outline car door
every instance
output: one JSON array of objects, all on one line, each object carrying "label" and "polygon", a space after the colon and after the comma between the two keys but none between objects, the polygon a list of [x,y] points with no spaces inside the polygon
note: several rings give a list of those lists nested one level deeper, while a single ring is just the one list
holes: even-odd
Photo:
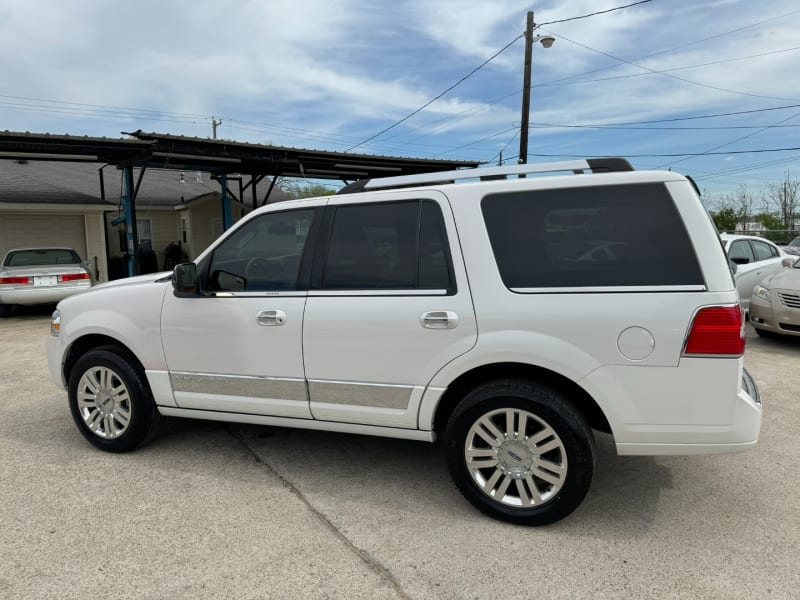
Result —
[{"label": "car door", "polygon": [[322,242],[317,251],[304,321],[303,338],[305,363],[312,415],[318,419],[416,429],[418,408],[426,385],[440,368],[475,345],[477,338],[475,315],[450,206],[443,194],[431,192],[383,193],[379,202],[355,204],[346,197],[330,199],[322,227]]},{"label": "car door", "polygon": [[307,396],[302,353],[302,322],[310,274],[312,237],[309,233],[321,217],[321,208],[308,204],[299,208],[268,212],[250,219],[230,233],[198,264],[200,295],[196,297],[180,297],[168,292],[162,311],[162,341],[176,402],[181,408],[303,418],[311,418]]},{"label": "car door", "polygon": [[735,276],[735,282],[743,307],[748,311],[751,296],[755,285],[759,282],[762,277],[760,272],[761,266],[757,261],[750,243],[747,239],[740,239],[731,241],[728,251],[729,258],[738,265]]},{"label": "car door", "polygon": [[761,240],[750,240],[756,260],[756,264],[760,267],[755,271],[758,278],[756,284],[766,277],[776,273],[783,269],[781,252],[778,247],[769,242]]}]

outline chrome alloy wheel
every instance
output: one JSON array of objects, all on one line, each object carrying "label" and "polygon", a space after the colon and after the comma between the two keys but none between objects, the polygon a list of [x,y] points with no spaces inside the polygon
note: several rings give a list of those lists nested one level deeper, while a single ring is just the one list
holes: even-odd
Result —
[{"label": "chrome alloy wheel", "polygon": [[88,428],[96,435],[105,439],[114,439],[122,435],[128,428],[131,416],[131,403],[129,393],[121,378],[110,368],[101,366],[91,368],[85,372],[79,381],[77,390],[78,410],[81,417]]},{"label": "chrome alloy wheel", "polygon": [[567,459],[565,447],[556,432],[543,420],[530,412],[515,408],[505,408],[486,413],[475,422],[467,433],[464,451],[466,465],[473,480],[484,493],[496,501],[511,507],[524,508],[539,506],[553,499],[563,487],[567,473]]}]

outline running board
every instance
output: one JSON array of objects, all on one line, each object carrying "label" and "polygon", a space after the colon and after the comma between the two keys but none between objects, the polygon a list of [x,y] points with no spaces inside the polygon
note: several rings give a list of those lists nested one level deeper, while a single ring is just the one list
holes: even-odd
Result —
[{"label": "running board", "polygon": [[386,427],[318,420],[266,416],[250,414],[176,408],[164,406],[157,406],[159,412],[165,416],[251,424],[326,431],[421,441],[434,442],[436,438],[436,433],[432,431],[427,431]]}]

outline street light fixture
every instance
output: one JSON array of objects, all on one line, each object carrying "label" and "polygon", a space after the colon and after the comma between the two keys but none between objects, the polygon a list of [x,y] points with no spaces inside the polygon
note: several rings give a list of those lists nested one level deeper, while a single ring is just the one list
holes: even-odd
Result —
[{"label": "street light fixture", "polygon": [[521,120],[520,147],[518,163],[523,164],[527,163],[528,139],[530,104],[531,76],[532,60],[532,51],[534,42],[540,42],[544,48],[551,48],[555,41],[555,37],[548,35],[532,35],[535,29],[534,16],[533,10],[527,13],[527,25],[525,35],[526,42],[522,110]]}]

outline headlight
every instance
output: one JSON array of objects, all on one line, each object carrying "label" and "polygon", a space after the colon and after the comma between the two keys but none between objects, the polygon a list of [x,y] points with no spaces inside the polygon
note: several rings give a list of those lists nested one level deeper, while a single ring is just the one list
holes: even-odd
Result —
[{"label": "headlight", "polygon": [[754,296],[756,296],[768,302],[771,302],[770,297],[770,292],[769,288],[767,288],[761,285],[756,285],[753,292]]},{"label": "headlight", "polygon": [[60,334],[61,318],[61,314],[59,310],[55,310],[51,317],[51,335],[57,338]]}]

